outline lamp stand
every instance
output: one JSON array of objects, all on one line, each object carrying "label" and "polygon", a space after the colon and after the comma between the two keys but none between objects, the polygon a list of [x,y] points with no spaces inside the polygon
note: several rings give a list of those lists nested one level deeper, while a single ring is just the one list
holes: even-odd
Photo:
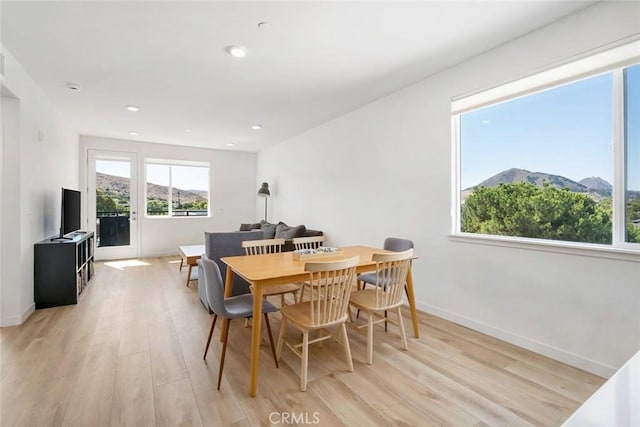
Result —
[{"label": "lamp stand", "polygon": [[264,198],[265,202],[265,207],[264,220],[266,223],[267,219],[267,202],[268,198],[266,197]]}]

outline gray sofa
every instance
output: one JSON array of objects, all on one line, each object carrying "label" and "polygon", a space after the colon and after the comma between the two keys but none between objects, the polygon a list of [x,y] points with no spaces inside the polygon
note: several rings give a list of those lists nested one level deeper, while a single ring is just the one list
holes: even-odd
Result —
[{"label": "gray sofa", "polygon": [[320,236],[324,233],[318,230],[308,229],[305,225],[289,226],[283,222],[275,223],[270,223],[262,220],[261,222],[252,224],[241,224],[239,231],[251,231],[260,230],[264,232],[264,239],[282,238],[286,241],[282,251],[292,251],[294,248],[292,241],[293,238],[302,237]]},{"label": "gray sofa", "polygon": [[[285,244],[282,251],[289,251],[293,250],[292,238],[323,235],[322,231],[306,229],[304,226],[289,227],[282,223],[277,224],[269,224],[263,228],[246,231],[220,232],[205,232],[205,256],[217,263],[221,271],[222,280],[226,282],[226,264],[220,260],[224,257],[244,255],[244,250],[241,245],[242,241],[267,239],[275,237],[275,229],[279,228],[281,238],[285,238]],[[235,275],[233,285],[233,295],[238,295],[250,292],[248,283],[242,278]],[[209,309],[207,302],[205,286],[199,286],[199,296],[204,306]],[[200,267],[199,266],[198,272],[199,277],[204,277]]]}]

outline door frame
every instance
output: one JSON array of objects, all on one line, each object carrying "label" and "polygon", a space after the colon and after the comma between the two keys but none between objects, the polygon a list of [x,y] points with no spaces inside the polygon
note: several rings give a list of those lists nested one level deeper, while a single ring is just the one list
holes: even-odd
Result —
[{"label": "door frame", "polygon": [[102,260],[132,258],[139,257],[140,249],[139,195],[138,153],[134,152],[88,148],[86,149],[86,203],[85,207],[87,230],[92,231],[97,235],[96,224],[95,174],[95,160],[129,161],[131,165],[130,175],[130,244],[125,246],[95,247],[95,256],[96,260]]}]

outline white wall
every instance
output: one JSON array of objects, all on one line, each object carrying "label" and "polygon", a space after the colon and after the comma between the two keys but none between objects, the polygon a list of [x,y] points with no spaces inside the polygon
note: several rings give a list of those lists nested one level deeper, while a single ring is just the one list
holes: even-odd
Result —
[{"label": "white wall", "polygon": [[[6,87],[15,98],[3,96],[3,120],[7,121],[9,128],[4,141],[5,148],[2,195],[3,200],[2,231],[2,301],[2,326],[22,323],[34,309],[33,278],[33,244],[56,233],[59,226],[60,190],[61,186],[78,187],[78,134],[67,123],[58,110],[7,50],[2,48],[6,59]],[[5,113],[4,108],[9,106],[9,112]]]},{"label": "white wall", "polygon": [[[419,260],[414,263],[417,301],[422,309],[602,375],[609,375],[640,348],[640,284],[637,279],[640,264],[633,262],[450,241],[451,219],[451,136],[450,105],[452,97],[511,81],[576,55],[640,32],[640,4],[628,2],[599,4],[441,73],[259,153],[257,176],[272,185],[272,217],[294,224],[303,223],[325,231],[333,245],[364,244],[380,246],[387,235],[414,239]],[[262,211],[262,204],[255,206],[258,217]],[[429,329],[423,327],[421,334],[429,334]]]},{"label": "white wall", "polygon": [[84,184],[82,188],[86,188],[86,175],[85,168],[88,149],[132,152],[137,154],[139,183],[138,187],[139,213],[144,213],[144,162],[145,158],[210,162],[210,186],[211,218],[147,218],[143,215],[139,215],[139,255],[145,257],[177,254],[177,247],[181,245],[204,243],[204,231],[237,231],[241,222],[253,222],[261,216],[255,213],[255,201],[257,197],[256,174],[256,153],[204,149],[153,143],[113,139],[82,135],[80,139],[82,159],[81,163],[82,167],[81,173]]}]

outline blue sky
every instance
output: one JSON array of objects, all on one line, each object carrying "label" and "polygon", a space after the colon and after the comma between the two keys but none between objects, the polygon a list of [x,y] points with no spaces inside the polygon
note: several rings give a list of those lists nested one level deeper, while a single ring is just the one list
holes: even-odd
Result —
[{"label": "blue sky", "polygon": [[[613,178],[612,129],[612,74],[605,74],[479,110],[463,114],[460,121],[461,141],[461,188],[468,188],[504,170],[515,167],[532,171],[561,175],[576,181],[589,177],[598,176],[612,183]],[[640,189],[640,98],[640,65],[628,70],[629,112],[630,119],[628,133],[631,148],[628,155],[636,165],[629,167],[630,188]]]}]

